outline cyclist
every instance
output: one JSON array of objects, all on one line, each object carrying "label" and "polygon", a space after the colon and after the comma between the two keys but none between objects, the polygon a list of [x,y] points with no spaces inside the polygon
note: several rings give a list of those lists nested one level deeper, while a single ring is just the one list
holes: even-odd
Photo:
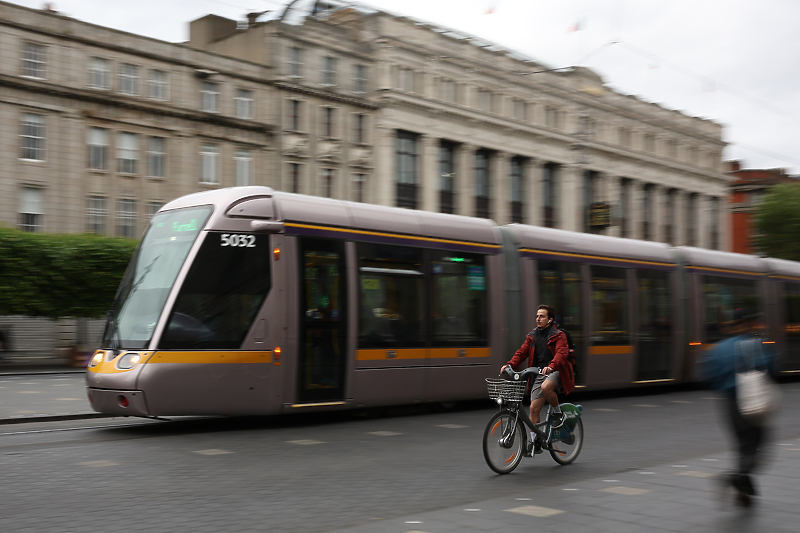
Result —
[{"label": "cyclist", "polygon": [[[510,365],[514,370],[523,361],[527,361],[527,367],[536,366],[542,369],[533,384],[531,392],[530,418],[533,423],[539,423],[541,410],[546,401],[553,409],[553,427],[557,428],[563,426],[564,416],[559,407],[558,392],[562,391],[568,395],[574,388],[574,376],[572,366],[568,359],[569,350],[566,334],[554,324],[555,311],[551,306],[543,304],[537,308],[536,322],[537,327],[527,334],[524,342],[509,362],[501,368],[501,373]],[[531,432],[532,449],[526,450],[526,456],[532,453],[541,453],[541,446],[535,434]]]}]

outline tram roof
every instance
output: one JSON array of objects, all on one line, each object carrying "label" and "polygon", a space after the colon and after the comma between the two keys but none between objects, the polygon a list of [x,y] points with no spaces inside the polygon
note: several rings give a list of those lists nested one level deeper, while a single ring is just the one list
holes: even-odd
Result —
[{"label": "tram roof", "polygon": [[678,246],[676,249],[688,266],[694,266],[719,270],[721,273],[739,271],[757,273],[764,273],[766,265],[761,258],[751,255],[719,251],[686,246]]},{"label": "tram roof", "polygon": [[664,243],[645,241],[600,235],[518,224],[512,224],[508,226],[513,232],[519,247],[528,249],[558,252],[580,256],[586,255],[601,258],[611,258],[660,263],[676,263],[670,252],[670,246]]},{"label": "tram roof", "polygon": [[787,276],[795,278],[800,278],[800,263],[788,260],[773,258],[765,258],[763,261],[768,265],[768,272],[772,275],[783,276]]},{"label": "tram roof", "polygon": [[280,220],[397,234],[412,235],[490,244],[500,244],[500,236],[496,225],[492,220],[478,218],[354,202],[275,191],[273,195]]},{"label": "tram roof", "polygon": [[275,191],[268,187],[250,186],[219,189],[186,195],[170,202],[161,209],[166,210],[199,205],[213,205],[217,208],[213,217],[224,216],[231,206],[250,198],[272,198],[275,220],[391,234],[398,234],[499,245],[501,241],[497,225],[492,220],[392,207]]}]

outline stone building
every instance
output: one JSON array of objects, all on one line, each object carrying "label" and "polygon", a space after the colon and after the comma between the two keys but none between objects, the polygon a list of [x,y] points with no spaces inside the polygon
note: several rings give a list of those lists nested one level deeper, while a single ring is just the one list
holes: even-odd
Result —
[{"label": "stone building", "polygon": [[166,202],[178,196],[215,187],[262,183],[275,159],[270,155],[272,114],[269,67],[178,44],[167,43],[74,20],[51,11],[33,10],[0,2],[0,198],[0,223],[30,231],[87,232],[138,238],[150,217]]},{"label": "stone building", "polygon": [[[724,216],[729,178],[722,171],[721,125],[686,115],[609,90],[598,75],[583,67],[555,72],[531,59],[476,38],[410,18],[334,2],[318,2],[314,14],[278,13],[254,14],[245,26],[227,20],[227,31],[210,33],[208,28],[222,24],[218,16],[192,22],[190,45],[264,64],[273,75],[283,107],[297,99],[309,133],[295,131],[292,113],[280,113],[275,139],[283,189],[300,181],[293,189],[306,193],[397,206],[493,218],[498,223],[518,222],[727,250],[729,217]],[[325,111],[330,106],[336,106],[334,131],[341,132],[338,160],[325,158]],[[361,115],[369,131],[364,138],[355,139],[354,120]],[[298,136],[307,152],[297,153]],[[326,185],[332,175],[337,186]]]},{"label": "stone building", "polygon": [[[210,15],[191,22],[189,43],[171,44],[91,25],[57,15],[0,3],[0,109],[3,150],[0,171],[0,219],[7,224],[50,231],[100,231],[108,234],[137,235],[149,214],[161,203],[188,192],[246,182],[314,195],[491,218],[501,224],[517,222],[728,250],[730,221],[726,213],[729,177],[721,171],[721,125],[614,92],[592,71],[582,68],[554,71],[522,55],[477,38],[406,17],[336,2],[292,2],[293,9],[251,14],[241,22]],[[134,212],[137,225],[130,231],[125,224]],[[94,222],[103,213],[104,226]]]}]

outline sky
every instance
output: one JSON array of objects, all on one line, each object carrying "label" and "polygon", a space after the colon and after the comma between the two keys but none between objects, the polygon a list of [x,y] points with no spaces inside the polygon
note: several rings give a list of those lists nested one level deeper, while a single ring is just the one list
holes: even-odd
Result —
[{"label": "sky", "polygon": [[[581,66],[593,69],[611,89],[693,116],[710,119],[723,125],[724,159],[740,159],[743,168],[784,168],[789,174],[800,174],[800,37],[800,0],[363,0],[361,4],[412,17],[479,37],[522,53],[551,68]],[[188,22],[210,13],[239,20],[248,12],[281,9],[290,0],[138,0],[132,3],[115,0],[14,0],[15,4],[38,9],[48,3],[57,11],[75,19],[172,42],[188,40]]]}]

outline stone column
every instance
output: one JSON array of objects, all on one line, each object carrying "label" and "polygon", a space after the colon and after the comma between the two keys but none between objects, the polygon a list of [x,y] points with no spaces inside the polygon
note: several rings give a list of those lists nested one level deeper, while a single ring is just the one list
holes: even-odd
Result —
[{"label": "stone column", "polygon": [[439,172],[438,155],[439,139],[429,135],[420,135],[419,175],[419,183],[418,183],[420,198],[419,208],[426,211],[439,212]]},{"label": "stone column", "polygon": [[456,173],[456,181],[454,186],[457,196],[455,210],[457,214],[468,216],[475,216],[475,195],[474,172],[474,154],[476,149],[474,145],[466,144],[462,144],[459,148],[457,156]]},{"label": "stone column", "polygon": [[643,210],[644,185],[640,180],[631,180],[630,191],[630,200],[629,237],[635,239],[644,239],[643,224],[644,219]]},{"label": "stone column", "polygon": [[510,213],[510,202],[511,198],[510,185],[510,174],[511,156],[506,152],[497,151],[490,161],[489,189],[490,201],[490,216],[496,223],[501,225],[508,224],[511,218]]},{"label": "stone column", "polygon": [[672,245],[687,245],[686,234],[686,207],[688,200],[686,191],[677,189],[675,192],[674,200],[675,200],[673,216],[674,217],[673,232],[674,236]]},{"label": "stone column", "polygon": [[371,178],[371,183],[367,191],[368,195],[367,201],[378,205],[395,206],[396,202],[395,170],[396,162],[396,149],[395,130],[385,125],[378,125],[376,129],[375,150],[377,163]]},{"label": "stone column", "polygon": [[606,194],[604,199],[611,207],[611,225],[604,234],[621,238],[621,223],[620,219],[622,211],[621,200],[621,182],[619,178],[613,175],[605,174]]},{"label": "stone column", "polygon": [[523,174],[524,183],[523,185],[524,201],[523,217],[526,224],[541,226],[545,223],[543,214],[544,206],[544,186],[543,182],[544,162],[541,160],[531,158],[524,167]]}]

